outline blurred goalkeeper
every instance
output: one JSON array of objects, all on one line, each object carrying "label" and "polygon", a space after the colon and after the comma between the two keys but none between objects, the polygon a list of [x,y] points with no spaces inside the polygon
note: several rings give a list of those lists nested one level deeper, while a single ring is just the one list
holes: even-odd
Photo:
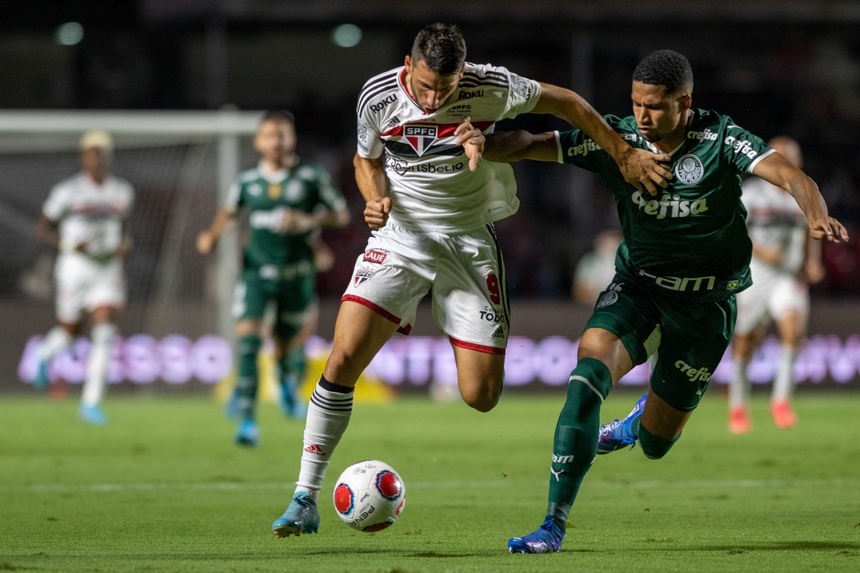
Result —
[{"label": "blurred goalkeeper", "polygon": [[264,318],[269,310],[273,313],[272,335],[274,339],[283,410],[289,417],[304,418],[306,407],[298,398],[297,390],[305,371],[304,341],[316,320],[315,276],[320,262],[323,245],[318,239],[320,228],[345,226],[350,219],[345,200],[324,169],[297,156],[294,118],[290,112],[272,111],[263,115],[254,139],[254,147],[260,156],[258,165],[240,173],[232,186],[225,206],[221,209],[208,229],[199,234],[196,245],[200,253],[209,254],[227,227],[243,210],[247,210],[250,230],[243,254],[243,268],[234,292],[233,311],[237,321],[238,363],[237,384],[229,406],[230,414],[241,418],[234,440],[240,445],[256,446],[260,437],[255,415],[259,381],[257,358],[265,333]]},{"label": "blurred goalkeeper", "polygon": [[57,325],[49,331],[39,348],[39,363],[33,384],[41,390],[49,384],[49,363],[54,356],[70,346],[74,336],[80,334],[85,318],[89,318],[91,343],[79,414],[83,421],[96,425],[106,424],[106,417],[100,406],[106,390],[112,339],[117,332],[115,321],[126,300],[126,289],[123,262],[132,248],[127,225],[134,199],[134,191],[131,183],[110,174],[114,144],[110,134],[103,131],[89,131],[82,136],[79,144],[81,172],[58,183],[51,191],[44,205],[36,230],[39,239],[60,251],[55,267]]}]

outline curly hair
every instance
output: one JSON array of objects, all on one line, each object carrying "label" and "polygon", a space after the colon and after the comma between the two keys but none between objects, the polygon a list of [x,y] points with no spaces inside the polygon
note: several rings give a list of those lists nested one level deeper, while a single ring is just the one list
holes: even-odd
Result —
[{"label": "curly hair", "polygon": [[460,29],[455,25],[436,22],[425,27],[417,35],[412,46],[411,57],[414,62],[424,61],[429,69],[443,76],[453,75],[460,71],[465,61],[466,55],[466,44]]},{"label": "curly hair", "polygon": [[691,94],[693,89],[693,73],[688,60],[681,54],[671,50],[658,50],[648,55],[639,62],[633,73],[633,81],[654,85],[663,86],[668,94]]}]

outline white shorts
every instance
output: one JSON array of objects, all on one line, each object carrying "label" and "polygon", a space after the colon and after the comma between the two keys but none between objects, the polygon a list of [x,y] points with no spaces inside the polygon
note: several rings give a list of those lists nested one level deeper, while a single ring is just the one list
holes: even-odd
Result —
[{"label": "white shorts", "polygon": [[740,335],[747,335],[753,332],[757,327],[769,325],[770,318],[776,320],[790,314],[797,314],[804,318],[808,315],[810,302],[808,285],[794,277],[789,275],[753,269],[753,284],[750,288],[737,294],[737,306],[738,314],[734,332]]},{"label": "white shorts", "polygon": [[58,321],[65,323],[79,323],[83,315],[103,306],[122,308],[126,300],[126,286],[122,262],[119,258],[103,264],[95,262],[83,256],[72,253],[64,253],[58,256],[54,272],[57,289],[56,297],[56,310]]},{"label": "white shorts", "polygon": [[432,310],[434,321],[455,346],[489,353],[504,354],[509,334],[509,308],[502,256],[492,224],[467,234],[451,235],[410,231],[390,222],[380,230],[373,232],[365,250],[357,259],[352,278],[341,300],[361,303],[400,326],[399,331],[408,335],[414,322],[419,301],[432,289]]}]

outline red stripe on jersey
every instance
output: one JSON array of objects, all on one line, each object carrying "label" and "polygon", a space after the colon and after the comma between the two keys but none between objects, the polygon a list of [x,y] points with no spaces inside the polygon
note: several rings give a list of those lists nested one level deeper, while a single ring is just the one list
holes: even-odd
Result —
[{"label": "red stripe on jersey", "polygon": [[[412,122],[396,126],[390,130],[379,133],[383,137],[390,137],[403,136],[403,131],[406,126],[436,126],[438,130],[437,139],[452,136],[460,123],[448,124],[421,122]],[[483,132],[486,129],[493,125],[494,121],[481,121],[477,122],[472,122],[473,127],[477,128]]]},{"label": "red stripe on jersey", "polygon": [[[372,310],[392,322],[396,324],[400,325],[401,321],[398,317],[382,308],[369,300],[353,295],[344,295],[341,300],[341,302],[353,302],[364,306]],[[407,335],[411,332],[412,325],[407,324],[398,328],[399,333]]]},{"label": "red stripe on jersey", "polygon": [[506,352],[504,348],[498,348],[462,341],[449,336],[449,339],[452,345],[466,349],[491,354],[505,355]]}]

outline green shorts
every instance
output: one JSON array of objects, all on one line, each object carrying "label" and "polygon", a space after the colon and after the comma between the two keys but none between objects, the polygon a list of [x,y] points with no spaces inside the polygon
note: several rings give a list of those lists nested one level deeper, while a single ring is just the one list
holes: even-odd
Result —
[{"label": "green shorts", "polygon": [[653,392],[673,407],[682,411],[690,411],[696,408],[725,352],[730,342],[736,318],[735,296],[717,302],[696,302],[671,298],[646,287],[628,275],[616,274],[610,287],[601,294],[586,328],[602,328],[616,335],[627,349],[634,365],[649,361],[651,372],[650,384]]},{"label": "green shorts", "polygon": [[273,334],[280,339],[292,339],[301,329],[308,310],[316,303],[315,284],[315,276],[314,271],[298,273],[273,273],[270,268],[244,267],[241,278],[236,285],[233,296],[233,316],[237,321],[246,320],[260,320],[271,317]]}]

